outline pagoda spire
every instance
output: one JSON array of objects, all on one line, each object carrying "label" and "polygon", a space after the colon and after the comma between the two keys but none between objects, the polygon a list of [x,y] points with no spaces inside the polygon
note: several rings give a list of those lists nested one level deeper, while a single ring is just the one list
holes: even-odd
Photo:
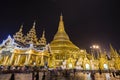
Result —
[{"label": "pagoda spire", "polygon": [[45,38],[45,30],[43,30],[42,38]]},{"label": "pagoda spire", "polygon": [[43,33],[42,36],[39,41],[40,45],[41,45],[45,46],[46,44],[45,32],[43,29]]},{"label": "pagoda spire", "polygon": [[111,44],[110,45],[110,54],[111,58],[116,57],[117,56],[116,52],[117,53],[115,49],[113,48]]},{"label": "pagoda spire", "polygon": [[37,37],[35,27],[36,24],[34,20],[34,22],[33,25],[29,32],[27,33],[26,40],[27,44],[31,44],[36,45],[37,43]]},{"label": "pagoda spire", "polygon": [[24,41],[22,30],[23,26],[22,24],[18,32],[17,31],[15,35],[13,35],[13,36],[15,40],[15,41],[23,43]]},{"label": "pagoda spire", "polygon": [[64,26],[63,17],[61,13],[60,17],[59,26],[58,25],[58,30],[54,37],[54,40],[69,40],[69,37],[65,31]]},{"label": "pagoda spire", "polygon": [[60,21],[63,21],[63,17],[62,12],[60,16]]},{"label": "pagoda spire", "polygon": [[20,32],[22,32],[23,26],[24,25],[21,25],[19,31]]},{"label": "pagoda spire", "polygon": [[58,30],[58,32],[65,32],[64,27],[63,16],[61,12],[60,18]]},{"label": "pagoda spire", "polygon": [[34,28],[35,28],[36,22],[34,20],[33,27]]}]

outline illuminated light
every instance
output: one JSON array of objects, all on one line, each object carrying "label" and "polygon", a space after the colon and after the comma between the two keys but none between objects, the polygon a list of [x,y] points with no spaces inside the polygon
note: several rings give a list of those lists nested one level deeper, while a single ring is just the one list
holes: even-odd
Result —
[{"label": "illuminated light", "polygon": [[88,64],[86,64],[86,70],[90,70],[90,65]]},{"label": "illuminated light", "polygon": [[104,66],[104,69],[108,69],[108,65],[106,64],[102,65]]},{"label": "illuminated light", "polygon": [[93,48],[91,45],[90,48]]},{"label": "illuminated light", "polygon": [[33,53],[33,51],[31,50],[27,51],[25,52],[27,53]]},{"label": "illuminated light", "polygon": [[16,50],[15,48],[14,53],[20,53],[20,50]]},{"label": "illuminated light", "polygon": [[34,62],[33,64],[35,67],[36,63],[36,62]]},{"label": "illuminated light", "polygon": [[72,68],[72,63],[69,63],[69,68]]},{"label": "illuminated light", "polygon": [[17,50],[14,50],[14,53],[17,53]]},{"label": "illuminated light", "polygon": [[84,52],[84,50],[80,50],[80,52]]},{"label": "illuminated light", "polygon": [[93,45],[93,48],[96,48],[96,45]]},{"label": "illuminated light", "polygon": [[66,61],[65,62],[64,60],[63,65],[66,65]]},{"label": "illuminated light", "polygon": [[99,49],[99,46],[98,45],[94,45],[89,48],[98,49]]},{"label": "illuminated light", "polygon": [[96,46],[97,50],[99,47],[97,44]]}]

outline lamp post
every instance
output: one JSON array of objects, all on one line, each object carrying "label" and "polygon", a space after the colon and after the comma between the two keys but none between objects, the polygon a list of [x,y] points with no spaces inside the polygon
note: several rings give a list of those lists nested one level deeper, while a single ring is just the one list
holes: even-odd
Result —
[{"label": "lamp post", "polygon": [[99,54],[100,46],[98,45],[93,45],[90,47],[92,50],[91,54],[92,52],[92,54],[95,58],[99,58]]}]

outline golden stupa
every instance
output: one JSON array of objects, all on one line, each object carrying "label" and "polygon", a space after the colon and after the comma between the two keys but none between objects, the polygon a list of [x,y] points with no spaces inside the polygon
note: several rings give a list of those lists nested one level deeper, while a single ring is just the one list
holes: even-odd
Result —
[{"label": "golden stupa", "polygon": [[63,17],[61,14],[58,28],[58,30],[54,37],[53,42],[52,40],[50,44],[51,50],[52,51],[54,58],[55,56],[56,61],[56,65],[59,64],[57,65],[62,64],[60,63],[64,61],[62,60],[69,62],[68,60],[71,59],[73,59],[74,64],[73,62],[74,65],[76,61],[81,55],[82,58],[85,54],[85,51],[83,50],[81,50],[75,45],[70,41],[69,37],[65,31],[64,26]]}]

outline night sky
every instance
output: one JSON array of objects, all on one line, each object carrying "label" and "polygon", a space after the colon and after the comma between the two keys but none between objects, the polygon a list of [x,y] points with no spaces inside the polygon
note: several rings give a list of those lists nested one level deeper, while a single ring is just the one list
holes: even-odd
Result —
[{"label": "night sky", "polygon": [[120,9],[119,2],[116,0],[2,0],[0,2],[0,41],[1,43],[3,39],[6,39],[9,34],[12,35],[16,33],[19,29],[21,24],[25,25],[24,26],[23,29],[24,33],[28,32],[31,28],[34,21],[36,21],[36,30],[39,38],[41,35],[43,30],[45,29],[46,33],[46,37],[48,44],[52,40],[57,30],[59,21],[59,17],[61,13],[63,14],[65,29],[69,36],[71,41],[78,46],[78,47],[87,49],[88,48],[93,44],[98,44],[103,48],[107,48],[110,43],[112,44],[114,48],[119,49],[120,49],[120,28],[119,30],[120,24]]}]

